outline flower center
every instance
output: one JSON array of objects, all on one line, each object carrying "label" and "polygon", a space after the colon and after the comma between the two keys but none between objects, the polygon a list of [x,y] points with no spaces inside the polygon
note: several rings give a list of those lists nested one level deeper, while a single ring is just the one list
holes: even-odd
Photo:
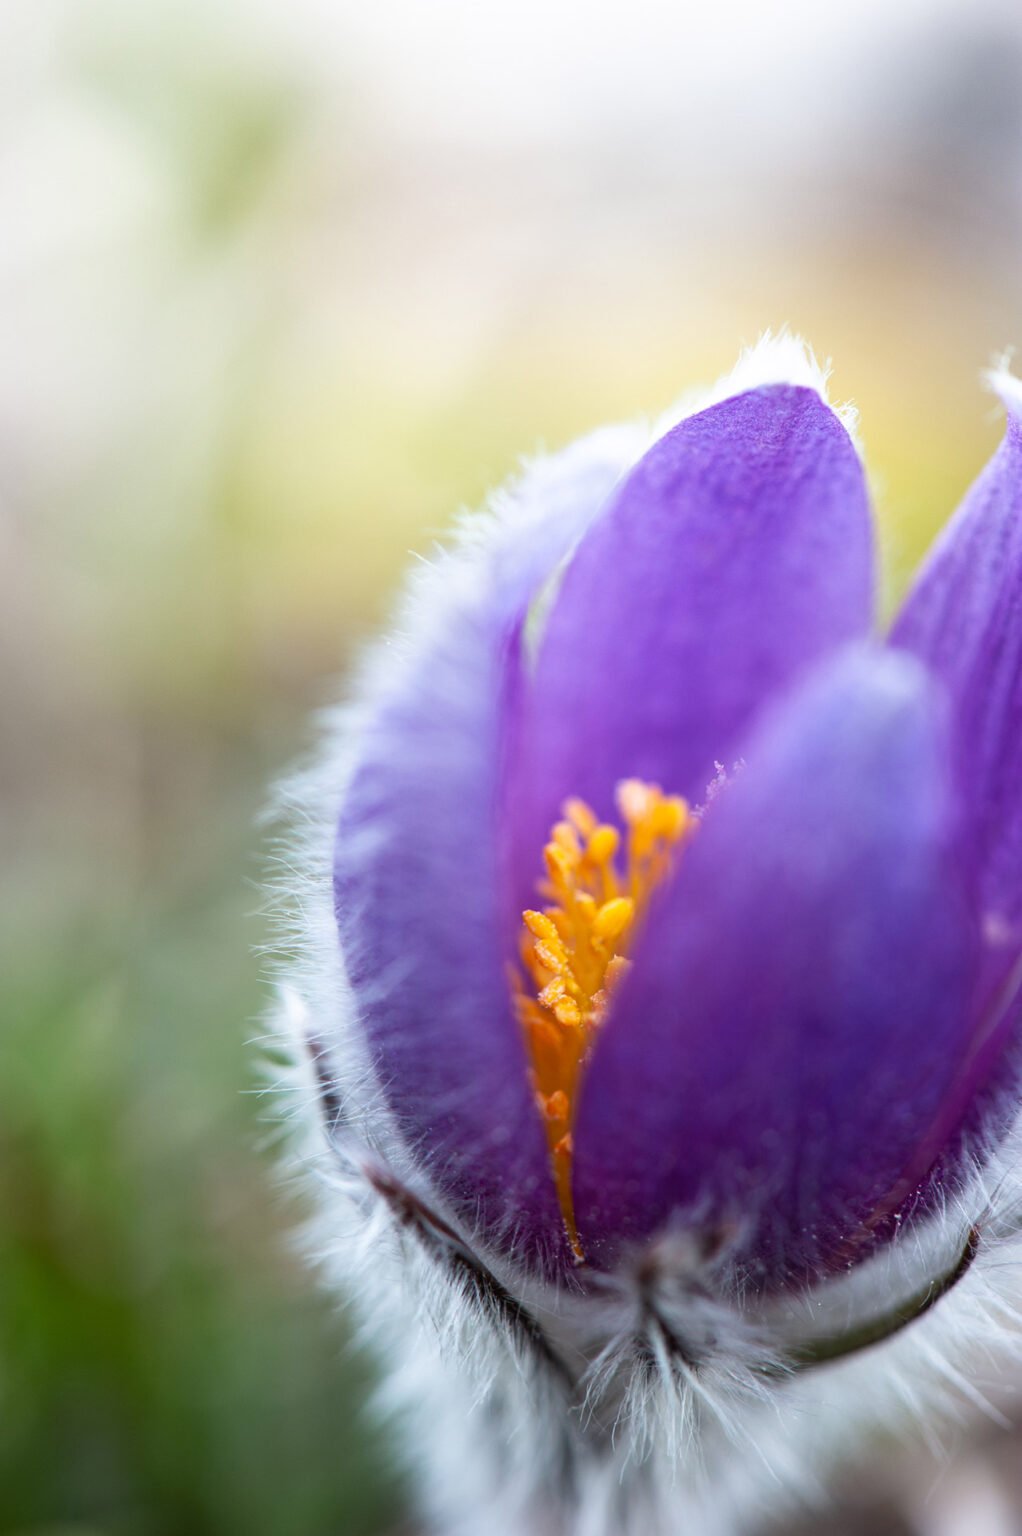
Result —
[{"label": "flower center", "polygon": [[525,910],[520,954],[522,973],[516,971],[513,983],[517,1013],[525,1034],[533,1090],[546,1127],[554,1178],[569,1240],[579,1263],[585,1259],[575,1223],[571,1182],[572,1134],[579,1081],[594,1039],[611,1006],[614,994],[629,966],[628,954],[654,891],[671,870],[677,850],[698,824],[683,798],[665,796],[659,787],[633,778],[619,783],[615,797],[625,835],[614,825],[601,822],[581,799],[568,799],[543,851],[545,876],[537,886],[546,903],[542,910]]}]

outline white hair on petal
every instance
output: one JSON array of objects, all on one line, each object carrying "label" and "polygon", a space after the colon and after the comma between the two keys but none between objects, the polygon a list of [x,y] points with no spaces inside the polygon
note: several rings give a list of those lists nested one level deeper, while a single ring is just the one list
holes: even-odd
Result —
[{"label": "white hair on petal", "polygon": [[830,360],[820,364],[808,342],[783,327],[779,332],[764,331],[756,343],[743,350],[733,368],[711,387],[687,393],[659,422],[661,432],[691,415],[748,391],[772,385],[784,384],[813,389],[843,424],[860,456],[862,451],[858,430],[858,411],[852,403],[834,404],[829,397],[828,384],[831,372]]},{"label": "white hair on petal", "polygon": [[983,375],[985,384],[998,398],[1009,414],[1017,420],[1022,420],[1022,381],[1011,370],[1013,352],[1007,349]]},{"label": "white hair on petal", "polygon": [[[587,1296],[544,1285],[511,1258],[484,1251],[423,1180],[415,1155],[395,1130],[364,1044],[337,939],[330,882],[334,828],[373,702],[399,684],[409,658],[442,629],[452,604],[469,599],[491,562],[507,559],[540,519],[577,518],[580,496],[592,516],[659,431],[628,425],[604,430],[531,467],[480,516],[462,522],[452,546],[415,571],[399,614],[397,642],[377,645],[365,659],[350,706],[328,716],[315,760],[282,787],[271,895],[283,941],[265,1080],[288,1148],[283,1170],[315,1194],[315,1213],[301,1237],[333,1294],[350,1301],[362,1335],[386,1370],[375,1405],[397,1429],[432,1527],[448,1536],[665,1536],[685,1527],[708,1536],[756,1530],[767,1514],[822,1501],[828,1475],[881,1433],[932,1443],[988,1392],[995,1415],[1007,1365],[1022,1356],[1022,1327],[1016,1308],[1022,1252],[1022,1125],[976,1162],[962,1189],[845,1277],[758,1306],[727,1284],[727,1254],[700,1254],[683,1235],[665,1235]],[[928,1311],[889,1338],[828,1364],[793,1371],[792,1346],[879,1315],[951,1273],[958,1281]],[[784,336],[764,339],[713,394],[718,398],[783,377],[824,391],[826,376],[800,342]]]}]

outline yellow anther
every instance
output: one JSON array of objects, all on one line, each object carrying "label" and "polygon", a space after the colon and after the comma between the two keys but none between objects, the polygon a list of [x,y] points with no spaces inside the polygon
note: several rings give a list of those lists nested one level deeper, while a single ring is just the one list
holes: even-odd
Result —
[{"label": "yellow anther", "polygon": [[560,936],[553,920],[549,915],[533,910],[526,910],[523,914],[523,919],[530,932],[538,939],[551,946],[557,946],[560,942]]},{"label": "yellow anther", "polygon": [[617,787],[616,796],[618,808],[623,819],[628,825],[633,827],[643,822],[655,802],[654,797],[659,793],[656,787],[637,779],[629,779],[621,782]]},{"label": "yellow anther", "polygon": [[589,806],[579,798],[568,798],[563,807],[565,815],[585,838],[589,838],[597,826],[597,820]]},{"label": "yellow anther", "polygon": [[581,854],[581,845],[577,831],[570,821],[562,821],[557,823],[553,829],[552,838],[567,855],[573,863]]},{"label": "yellow anther", "polygon": [[534,947],[534,953],[536,958],[543,967],[555,975],[562,974],[571,968],[568,959],[561,946],[554,947],[539,941]]},{"label": "yellow anther", "polygon": [[515,973],[515,1006],[525,1034],[537,1103],[546,1123],[553,1172],[569,1240],[580,1262],[584,1256],[575,1225],[571,1184],[572,1128],[578,1085],[592,1039],[603,1023],[631,963],[626,956],[656,887],[671,871],[674,853],[696,825],[683,798],[664,796],[659,787],[633,778],[618,785],[616,802],[627,831],[623,871],[616,864],[622,841],[618,828],[599,821],[589,805],[578,799],[568,800],[543,852],[547,881],[540,887],[549,904],[544,911],[525,910],[521,953],[523,974]]},{"label": "yellow anther", "polygon": [[577,1003],[566,997],[562,997],[554,1006],[553,1011],[558,1022],[568,1028],[578,1028],[582,1022],[582,1013]]},{"label": "yellow anther", "polygon": [[566,883],[570,876],[573,865],[573,861],[563,847],[555,842],[549,842],[544,849],[544,857],[549,877],[556,886]]},{"label": "yellow anther", "polygon": [[608,863],[616,854],[620,839],[617,829],[607,824],[601,824],[590,834],[586,847],[586,857],[595,864],[600,865]]},{"label": "yellow anther", "polygon": [[682,832],[689,817],[689,809],[686,801],[680,797],[671,797],[662,800],[656,808],[654,815],[655,830],[661,836],[672,842]]},{"label": "yellow anther", "polygon": [[630,899],[623,896],[605,902],[598,910],[593,925],[595,935],[602,940],[612,940],[621,935],[633,918],[636,904]]}]

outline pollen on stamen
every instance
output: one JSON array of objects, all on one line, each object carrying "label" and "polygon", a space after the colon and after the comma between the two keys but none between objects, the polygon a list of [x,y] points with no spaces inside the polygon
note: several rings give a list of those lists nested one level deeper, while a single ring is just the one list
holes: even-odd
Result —
[{"label": "pollen on stamen", "polygon": [[545,907],[524,911],[519,968],[514,974],[515,1004],[526,1038],[533,1091],[546,1128],[552,1169],[568,1238],[578,1263],[585,1257],[575,1222],[571,1183],[572,1138],[578,1086],[594,1038],[612,1006],[614,995],[629,967],[628,954],[654,891],[670,872],[679,849],[698,823],[684,798],[664,795],[659,787],[632,778],[619,784],[616,799],[624,830],[600,820],[582,799],[568,799],[543,851],[544,878],[537,885]]}]

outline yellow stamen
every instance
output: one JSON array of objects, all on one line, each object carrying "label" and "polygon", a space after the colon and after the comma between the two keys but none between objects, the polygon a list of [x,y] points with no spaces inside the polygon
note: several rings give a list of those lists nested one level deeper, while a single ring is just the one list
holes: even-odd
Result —
[{"label": "yellow stamen", "polygon": [[569,1241],[579,1262],[585,1258],[575,1223],[571,1182],[572,1137],[578,1084],[595,1036],[629,967],[628,953],[655,889],[669,873],[678,848],[698,825],[684,798],[665,796],[658,787],[633,778],[618,785],[617,806],[626,830],[624,868],[615,863],[622,840],[617,827],[600,821],[582,800],[569,798],[543,852],[546,877],[537,887],[547,904],[543,910],[524,911],[520,969],[514,976],[515,1006],[526,1036],[532,1085],[547,1132],[552,1168]]}]

